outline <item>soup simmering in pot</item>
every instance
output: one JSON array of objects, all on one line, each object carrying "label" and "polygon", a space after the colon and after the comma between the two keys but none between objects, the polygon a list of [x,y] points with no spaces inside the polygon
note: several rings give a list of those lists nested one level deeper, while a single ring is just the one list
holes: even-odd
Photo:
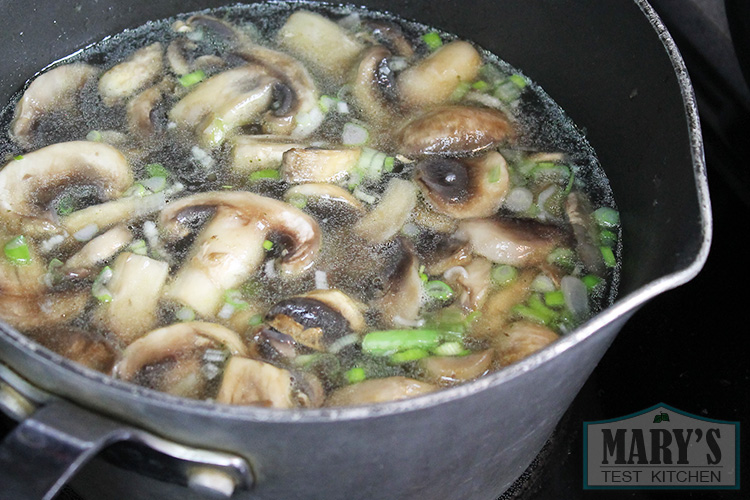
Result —
[{"label": "soup simmering in pot", "polygon": [[612,300],[616,290],[620,239],[618,215],[606,178],[584,136],[538,86],[513,67],[469,41],[393,16],[351,7],[275,3],[191,13],[122,33],[55,63],[31,80],[3,112],[0,182],[0,318],[47,348],[112,377],[178,396],[234,404],[288,408],[353,405],[403,399],[469,381],[523,359],[576,327]]}]

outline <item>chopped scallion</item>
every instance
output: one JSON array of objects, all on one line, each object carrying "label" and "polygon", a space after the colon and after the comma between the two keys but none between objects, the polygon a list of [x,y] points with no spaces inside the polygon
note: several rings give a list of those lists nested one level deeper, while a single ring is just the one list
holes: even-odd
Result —
[{"label": "chopped scallion", "polygon": [[616,266],[616,260],[612,248],[605,246],[601,246],[600,249],[604,262],[606,266],[612,268]]},{"label": "chopped scallion", "polygon": [[140,255],[146,255],[148,250],[146,242],[144,239],[137,239],[130,244],[129,249],[132,253]]},{"label": "chopped scallion", "polygon": [[464,347],[462,343],[457,341],[450,341],[442,344],[433,350],[433,354],[440,356],[461,356],[470,353],[470,351]]},{"label": "chopped scallion", "polygon": [[428,298],[444,302],[451,300],[454,295],[453,289],[443,281],[437,280],[426,281],[424,288],[425,292]]},{"label": "chopped scallion", "polygon": [[619,225],[619,212],[613,208],[607,207],[601,207],[593,212],[593,216],[595,221],[600,227],[610,229],[615,227]]},{"label": "chopped scallion", "polygon": [[439,33],[433,31],[426,33],[421,37],[424,42],[430,50],[435,50],[442,46],[443,42],[441,37]]},{"label": "chopped scallion", "polygon": [[588,274],[590,275],[583,276],[581,279],[586,286],[589,292],[593,291],[597,287],[603,282],[602,278],[592,274]]},{"label": "chopped scallion", "polygon": [[109,266],[105,266],[96,277],[92,286],[92,295],[101,302],[107,303],[112,301],[112,296],[106,285],[109,282],[113,275],[113,271]]},{"label": "chopped scallion", "polygon": [[612,247],[616,244],[617,240],[617,235],[613,231],[607,230],[602,230],[599,234],[599,240],[601,244],[607,246]]},{"label": "chopped scallion", "polygon": [[178,79],[179,83],[184,87],[189,87],[198,83],[205,79],[206,75],[204,71],[200,70],[197,70],[190,73],[185,74]]},{"label": "chopped scallion", "polygon": [[251,316],[249,320],[248,321],[248,325],[253,326],[257,326],[263,323],[263,315],[259,314],[254,314],[256,315]]},{"label": "chopped scallion", "polygon": [[392,354],[390,357],[390,362],[396,364],[405,363],[418,360],[429,356],[429,352],[423,349],[419,348],[412,348]]},{"label": "chopped scallion", "polygon": [[492,281],[498,285],[503,286],[507,285],[513,282],[518,276],[518,272],[516,268],[512,266],[504,264],[494,266],[491,272],[491,277]]},{"label": "chopped scallion", "polygon": [[278,170],[274,169],[263,169],[251,173],[249,176],[250,181],[269,180],[275,180],[280,178],[280,174]]},{"label": "chopped scallion", "polygon": [[362,345],[363,351],[370,354],[383,356],[411,349],[434,349],[439,344],[443,337],[443,333],[437,330],[427,329],[416,329],[412,330],[388,330],[374,331],[369,333],[363,338]]},{"label": "chopped scallion", "polygon": [[361,367],[355,367],[346,371],[344,375],[348,383],[351,384],[357,383],[363,381],[367,378],[365,370]]},{"label": "chopped scallion", "polygon": [[273,249],[274,245],[272,241],[268,240],[264,240],[263,244],[262,244],[264,249],[267,251],[269,251]]},{"label": "chopped scallion", "polygon": [[547,306],[552,307],[561,307],[565,305],[565,300],[563,292],[560,290],[557,290],[544,293],[544,301]]},{"label": "chopped scallion", "polygon": [[26,265],[31,263],[31,254],[25,235],[20,235],[13,238],[5,244],[4,251],[6,258],[12,263],[18,265]]},{"label": "chopped scallion", "polygon": [[243,310],[249,307],[248,301],[245,301],[240,290],[234,289],[229,290],[225,291],[224,298],[225,303],[231,306],[236,310]]},{"label": "chopped scallion", "polygon": [[154,163],[146,165],[146,171],[149,177],[165,177],[163,178],[169,177],[169,172],[162,164],[158,163]]}]

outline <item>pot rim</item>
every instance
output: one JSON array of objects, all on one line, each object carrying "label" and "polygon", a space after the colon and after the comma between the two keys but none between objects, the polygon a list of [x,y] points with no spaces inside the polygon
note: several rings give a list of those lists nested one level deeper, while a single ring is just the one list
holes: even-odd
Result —
[{"label": "pot rim", "polygon": [[[605,327],[632,314],[641,306],[654,297],[690,281],[701,271],[708,257],[712,235],[712,218],[701,129],[696,99],[687,69],[675,42],[658,15],[646,0],[633,0],[644,14],[659,37],[672,63],[682,96],[690,140],[693,171],[700,210],[701,244],[692,261],[683,268],[654,280],[625,296],[617,298],[615,303],[552,344],[522,360],[498,371],[458,386],[403,400],[350,407],[306,409],[279,409],[219,404],[212,402],[182,398],[131,384],[77,364],[35,343],[22,334],[0,322],[0,337],[6,337],[36,362],[51,365],[53,369],[67,377],[73,377],[72,383],[96,383],[98,390],[110,392],[111,396],[133,401],[145,399],[148,404],[193,414],[256,422],[282,423],[323,423],[381,417],[421,410],[458,400],[508,382],[532,370],[572,348]],[[77,401],[88,407],[106,412],[108,408],[94,408],[95,404],[90,401]]]}]

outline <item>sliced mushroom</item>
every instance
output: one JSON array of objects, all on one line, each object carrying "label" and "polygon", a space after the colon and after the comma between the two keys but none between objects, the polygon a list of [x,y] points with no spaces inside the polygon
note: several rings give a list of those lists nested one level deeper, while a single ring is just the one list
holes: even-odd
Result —
[{"label": "sliced mushroom", "polygon": [[360,148],[344,149],[291,148],[283,154],[283,161],[280,172],[283,179],[291,183],[336,183],[345,179],[357,164],[361,153]]},{"label": "sliced mushroom", "polygon": [[366,28],[371,32],[374,42],[385,46],[392,52],[398,56],[408,60],[414,56],[414,48],[405,35],[400,27],[395,23],[379,19],[365,19],[363,22]]},{"label": "sliced mushroom", "polygon": [[444,103],[448,101],[460,83],[465,82],[472,82],[477,76],[482,63],[481,55],[471,44],[465,41],[453,41],[444,45],[414,66],[406,69],[398,77],[399,90],[404,104],[413,107],[422,107]]},{"label": "sliced mushroom", "polygon": [[151,137],[154,133],[158,132],[160,124],[157,117],[158,107],[163,101],[163,90],[159,85],[155,85],[144,90],[131,99],[126,106],[126,113],[128,128],[132,135],[139,138],[144,139]]},{"label": "sliced mushroom", "polygon": [[248,405],[255,405],[278,408],[313,407],[320,406],[321,402],[320,390],[310,390],[306,392],[301,389],[299,382],[302,381],[291,372],[263,361],[238,356],[234,356],[228,362],[224,372],[222,383],[216,398],[217,403]]},{"label": "sliced mushroom", "polygon": [[459,295],[458,302],[463,309],[470,312],[480,309],[486,299],[491,286],[491,279],[492,263],[483,258],[476,258],[467,264],[461,267],[462,272],[453,273],[453,270],[458,268],[451,268],[445,272],[445,277],[455,288]]},{"label": "sliced mushroom", "polygon": [[490,216],[496,213],[501,206],[509,189],[510,180],[506,161],[500,153],[493,151],[477,158],[460,159],[432,156],[419,162],[415,171],[415,179],[421,189],[423,195],[437,212],[459,219]]},{"label": "sliced mushroom", "polygon": [[75,141],[51,145],[25,155],[20,159],[13,160],[0,171],[0,218],[5,219],[8,229],[30,234],[37,234],[58,230],[57,215],[53,207],[49,207],[60,192],[76,186],[94,186],[99,197],[106,200],[119,197],[134,181],[126,158],[117,149],[105,144],[86,141]]},{"label": "sliced mushroom", "polygon": [[530,287],[537,274],[536,270],[532,269],[521,272],[514,282],[490,293],[480,310],[481,314],[475,320],[472,327],[472,335],[480,339],[493,339],[502,332],[507,325],[512,321],[514,315],[512,311],[514,306],[527,300],[531,292]]},{"label": "sliced mushroom", "polygon": [[226,21],[210,15],[202,14],[195,14],[187,19],[185,25],[190,29],[196,30],[200,29],[211,33],[220,39],[230,44],[234,50],[248,44],[253,43],[249,35],[234,25]]},{"label": "sliced mushroom", "polygon": [[376,45],[364,51],[355,72],[351,87],[351,94],[357,107],[369,121],[381,126],[393,123],[398,115],[398,95],[395,76],[389,65],[390,51],[381,45]]},{"label": "sliced mushroom", "polygon": [[390,327],[414,326],[419,317],[421,307],[422,287],[422,281],[419,274],[419,262],[410,243],[400,238],[396,242],[400,254],[384,276],[385,288],[383,296],[375,302],[381,312],[384,323]]},{"label": "sliced mushroom", "polygon": [[475,253],[484,257],[495,263],[517,266],[529,266],[541,263],[547,258],[548,254],[564,240],[564,236],[558,228],[530,221],[502,218],[495,219],[466,219],[460,223],[456,236],[470,243]]},{"label": "sliced mushroom", "polygon": [[474,155],[486,150],[491,149],[512,138],[512,128],[506,116],[500,111],[488,108],[461,106],[443,106],[424,112],[405,124],[398,133],[402,153],[410,156],[431,155],[461,156]]},{"label": "sliced mushroom", "polygon": [[97,72],[96,68],[83,63],[74,63],[60,66],[42,74],[33,81],[26,90],[16,106],[14,119],[10,129],[11,139],[23,147],[31,147],[32,143],[31,135],[36,127],[40,118],[45,114],[56,109],[64,110],[72,106],[78,92]]},{"label": "sliced mushroom", "polygon": [[244,174],[263,169],[278,169],[282,164],[284,153],[294,148],[302,149],[306,146],[285,136],[269,135],[240,135],[233,138],[231,142],[232,146],[231,155],[232,172],[240,174]]},{"label": "sliced mushroom", "polygon": [[314,131],[316,127],[298,127],[300,118],[318,110],[318,92],[316,84],[304,65],[289,55],[285,53],[257,45],[253,45],[242,50],[239,55],[249,62],[262,65],[276,80],[273,90],[273,101],[271,107],[264,115],[264,132],[270,134],[293,135],[297,138],[303,137]]},{"label": "sliced mushroom", "polygon": [[185,322],[171,325],[151,331],[126,347],[120,360],[113,369],[113,375],[123,380],[135,382],[165,392],[181,396],[200,397],[207,379],[201,372],[204,354],[209,349],[226,350],[231,356],[244,355],[248,352],[239,336],[234,332],[220,325],[206,322]]},{"label": "sliced mushroom", "polygon": [[74,234],[81,230],[85,231],[93,227],[97,232],[113,225],[127,221],[131,219],[145,216],[160,211],[167,203],[167,192],[163,191],[158,193],[150,194],[142,197],[136,194],[119,198],[114,200],[94,205],[75,211],[68,215],[61,218],[61,226],[70,234]]},{"label": "sliced mushroom", "polygon": [[158,79],[161,74],[163,66],[163,49],[161,43],[157,42],[135,51],[130,57],[105,72],[99,79],[99,92],[105,104],[112,106],[125,100],[151,84]]},{"label": "sliced mushroom", "polygon": [[318,290],[299,296],[295,296],[281,301],[271,307],[266,315],[268,324],[277,330],[293,338],[297,343],[318,351],[326,351],[329,346],[339,339],[351,333],[361,332],[365,326],[365,321],[360,309],[352,299],[339,290]]},{"label": "sliced mushroom", "polygon": [[487,373],[491,366],[493,357],[493,351],[489,349],[462,356],[432,356],[419,360],[419,366],[423,370],[425,378],[439,385],[450,385],[475,379]]},{"label": "sliced mushroom", "polygon": [[124,225],[118,225],[109,230],[86,243],[81,249],[66,260],[64,267],[67,270],[73,270],[90,269],[114,256],[120,250],[125,247],[133,240],[133,236],[129,229]]},{"label": "sliced mushroom", "polygon": [[301,10],[293,13],[278,32],[277,38],[279,45],[294,54],[312,66],[314,70],[338,83],[344,81],[347,73],[364,46],[339,25],[322,15],[307,11]]},{"label": "sliced mushroom", "polygon": [[179,37],[169,43],[166,52],[166,58],[170,69],[175,75],[182,76],[189,73],[193,70],[191,58],[187,54],[197,49],[197,44],[187,38]]},{"label": "sliced mushroom", "polygon": [[108,301],[100,305],[94,316],[96,322],[115,334],[124,344],[128,344],[156,326],[158,318],[158,304],[169,273],[169,265],[165,262],[156,260],[146,256],[125,252],[119,255],[112,266],[112,276],[106,287],[111,297]]},{"label": "sliced mushroom", "polygon": [[417,203],[417,190],[413,183],[404,179],[394,178],[389,182],[383,195],[377,206],[365,216],[353,227],[356,234],[372,243],[378,244],[386,242],[395,236],[403,227]]},{"label": "sliced mushroom", "polygon": [[235,128],[258,121],[264,112],[269,109],[273,101],[273,92],[276,81],[263,66],[256,64],[247,64],[217,74],[198,84],[169,111],[169,118],[179,126],[195,132],[204,146],[213,147],[220,145]]},{"label": "sliced mushroom", "polygon": [[285,192],[284,199],[293,205],[302,207],[307,211],[312,213],[319,219],[334,220],[339,223],[355,220],[365,214],[365,209],[361,202],[347,190],[337,185],[325,183],[305,183],[293,187]]},{"label": "sliced mushroom", "polygon": [[203,228],[193,244],[190,253],[167,289],[167,297],[186,305],[203,315],[215,315],[222,302],[225,291],[239,286],[259,267],[265,257],[264,240],[277,233],[286,247],[286,253],[281,257],[279,267],[282,273],[294,275],[305,271],[313,265],[320,247],[321,237],[320,229],[314,219],[298,209],[286,203],[247,192],[207,192],[186,197],[171,203],[160,215],[160,225],[170,238],[183,237],[190,231],[181,222],[184,214],[197,209],[215,209],[214,216]]},{"label": "sliced mushroom", "polygon": [[438,389],[438,386],[417,380],[400,376],[393,376],[385,378],[367,380],[338,389],[331,393],[326,400],[325,405],[330,407],[360,405],[378,403],[401,400],[432,392]]},{"label": "sliced mushroom", "polygon": [[504,366],[514,363],[523,359],[558,339],[559,335],[547,327],[528,321],[516,321],[508,329],[497,335],[494,345],[500,364]]},{"label": "sliced mushroom", "polygon": [[11,294],[0,294],[0,319],[20,330],[25,331],[36,328],[46,328],[72,320],[82,313],[88,301],[90,294],[86,292],[76,291],[64,291],[66,292],[15,295]]},{"label": "sliced mushroom", "polygon": [[102,337],[77,327],[67,324],[60,324],[47,328],[28,331],[26,335],[33,340],[64,357],[89,368],[105,373],[110,373],[117,358],[117,353],[113,345]]}]

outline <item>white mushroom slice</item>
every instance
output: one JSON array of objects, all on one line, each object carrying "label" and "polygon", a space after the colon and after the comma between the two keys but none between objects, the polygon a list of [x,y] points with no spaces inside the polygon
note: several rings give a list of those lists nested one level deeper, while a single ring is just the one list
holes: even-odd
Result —
[{"label": "white mushroom slice", "polygon": [[0,319],[20,330],[27,330],[35,328],[45,328],[74,319],[84,310],[90,296],[87,292],[76,291],[68,292],[21,295],[0,294]]},{"label": "white mushroom slice", "polygon": [[[304,65],[289,55],[285,53],[257,45],[253,45],[240,51],[240,55],[247,60],[265,67],[269,74],[277,80],[274,86],[274,102],[272,108],[265,113],[263,124],[264,132],[270,134],[289,135],[296,131],[298,118],[318,110],[318,100],[319,96],[316,84]],[[310,127],[305,134],[295,134],[295,136],[305,136],[312,132],[316,127]]]},{"label": "white mushroom slice", "polygon": [[[324,201],[338,207],[343,207],[360,215],[365,214],[365,206],[347,190],[337,185],[325,183],[306,183],[294,186],[285,192],[284,199],[293,204],[307,205],[309,200],[314,200],[318,202]],[[334,209],[340,216],[341,214],[338,209]]]},{"label": "white mushroom slice", "polygon": [[111,296],[110,302],[101,303],[94,319],[104,327],[114,332],[123,343],[128,344],[154,327],[157,322],[158,304],[169,273],[169,265],[165,262],[156,260],[146,256],[125,252],[119,255],[112,266],[112,277],[106,286]]},{"label": "white mushroom slice", "polygon": [[503,367],[521,360],[539,350],[558,339],[559,335],[547,327],[528,321],[519,321],[514,323],[506,330],[498,334],[495,340],[494,345],[499,361]]},{"label": "white mushroom slice", "polygon": [[309,64],[319,73],[338,82],[343,82],[349,70],[364,46],[338,24],[319,14],[307,11],[297,11],[292,14],[278,32],[277,40],[281,47],[289,51]]},{"label": "white mushroom slice", "polygon": [[401,229],[408,219],[417,202],[417,188],[412,182],[396,178],[389,182],[383,195],[377,206],[357,223],[354,230],[359,236],[373,243],[383,243],[394,237]]},{"label": "white mushroom slice", "polygon": [[369,121],[381,126],[387,126],[396,121],[398,115],[397,96],[397,91],[395,87],[395,75],[388,65],[388,60],[391,55],[390,51],[382,45],[376,45],[364,51],[351,84],[351,94],[358,109],[367,117]]},{"label": "white mushroom slice", "polygon": [[425,377],[437,384],[446,385],[451,385],[460,382],[468,381],[479,377],[483,375],[489,370],[492,363],[493,353],[491,349],[462,356],[432,356],[419,360],[419,364],[425,374]]},{"label": "white mushroom slice", "polygon": [[512,138],[513,130],[506,116],[500,111],[494,109],[464,106],[441,106],[424,112],[408,122],[397,132],[401,145],[400,151],[409,156],[434,155],[461,156],[474,155],[492,148]]},{"label": "white mushroom slice", "polygon": [[129,380],[136,376],[141,369],[164,358],[182,351],[198,349],[204,350],[213,346],[226,348],[233,355],[247,355],[247,349],[239,335],[235,332],[219,324],[200,321],[193,321],[174,324],[151,331],[126,347],[120,360],[114,368],[114,374],[123,380]]},{"label": "white mushroom slice", "polygon": [[126,116],[129,131],[135,136],[141,138],[148,138],[156,131],[153,116],[153,111],[163,99],[162,89],[157,85],[148,88],[141,92],[128,102],[126,106]]},{"label": "white mushroom slice", "polygon": [[280,172],[283,179],[292,183],[335,183],[344,180],[356,165],[361,154],[361,149],[357,148],[347,149],[339,149],[293,148],[283,153],[283,161]]},{"label": "white mushroom slice", "polygon": [[459,219],[485,217],[495,214],[501,206],[509,189],[510,179],[506,161],[500,153],[493,151],[480,157],[461,160],[434,156],[421,161],[417,166],[415,179],[425,197],[436,212]]},{"label": "white mushroom slice", "polygon": [[259,119],[263,112],[269,109],[273,101],[273,90],[276,80],[269,75],[267,69],[258,64],[247,64],[217,74],[198,84],[169,111],[169,118],[179,126],[196,132],[204,146],[214,147],[222,143],[233,129]]},{"label": "white mushroom slice", "polygon": [[132,96],[155,81],[161,75],[163,64],[163,51],[161,43],[157,42],[140,49],[133,53],[129,58],[106,71],[99,79],[99,92],[104,103],[110,106],[114,105]]},{"label": "white mushroom slice", "polygon": [[83,63],[74,63],[60,66],[42,74],[33,81],[26,90],[16,106],[14,120],[9,131],[13,141],[24,147],[30,147],[31,143],[30,136],[40,118],[46,113],[55,109],[65,109],[74,105],[74,99],[78,92],[97,72],[96,68]]},{"label": "white mushroom slice", "polygon": [[69,234],[74,234],[91,226],[95,226],[97,231],[135,217],[142,217],[161,210],[167,204],[167,195],[164,191],[141,197],[137,195],[128,196],[88,207],[74,212],[67,216],[62,217],[61,224]]},{"label": "white mushroom slice", "polygon": [[475,320],[472,327],[472,335],[481,339],[494,339],[510,322],[513,318],[513,306],[525,302],[531,293],[531,284],[538,273],[534,268],[523,272],[510,284],[500,288],[490,294],[485,301],[481,309],[481,313]]},{"label": "white mushroom slice", "polygon": [[399,90],[404,104],[414,107],[423,107],[447,102],[461,82],[472,82],[477,76],[482,63],[481,55],[471,44],[465,41],[453,41],[444,45],[414,66],[406,69],[398,77]]},{"label": "white mushroom slice", "polygon": [[459,292],[458,303],[465,311],[474,311],[479,309],[487,298],[487,294],[491,285],[491,280],[490,276],[492,269],[492,263],[485,259],[481,258],[476,258],[461,268],[465,271],[461,273],[456,273],[455,278],[448,280],[454,283]]},{"label": "white mushroom slice", "polygon": [[239,135],[232,139],[231,161],[233,173],[246,174],[254,171],[266,169],[277,169],[281,166],[285,152],[294,148],[305,148],[303,144],[290,140],[283,136],[259,135]]},{"label": "white mushroom slice", "polygon": [[290,371],[275,366],[269,363],[244,357],[235,356],[230,359],[225,368],[221,386],[216,397],[218,403],[246,405],[255,405],[278,408],[311,407],[312,403],[308,395],[296,388],[295,378]]},{"label": "white mushroom slice", "polygon": [[469,241],[475,253],[484,257],[497,264],[506,264],[514,266],[529,266],[543,262],[551,251],[562,243],[562,235],[560,230],[554,227],[535,224],[530,221],[517,221],[509,219],[467,219],[460,223],[456,236],[461,239]]},{"label": "white mushroom slice", "polygon": [[384,295],[375,303],[382,313],[384,322],[391,327],[418,326],[416,323],[419,317],[423,290],[419,270],[419,262],[411,245],[401,238],[397,240],[401,250],[401,254],[386,277],[386,289]]},{"label": "white mushroom slice", "polygon": [[362,332],[366,326],[364,315],[363,316],[364,305],[355,301],[341,290],[335,289],[330,289],[326,290],[314,290],[306,293],[302,296],[315,299],[327,305],[341,314],[348,322],[351,329],[355,332]]},{"label": "white mushroom slice", "polygon": [[50,190],[60,191],[75,185],[93,185],[97,187],[101,198],[110,199],[119,197],[133,182],[131,170],[125,158],[117,149],[105,144],[86,141],[74,141],[51,145],[27,154],[19,159],[13,160],[0,171],[0,218],[5,219],[10,230],[18,230],[19,225],[28,230],[27,235],[54,230],[57,226],[57,215],[53,209],[37,206],[37,200],[53,200],[55,196]]},{"label": "white mushroom slice", "polygon": [[167,289],[167,297],[186,305],[203,315],[214,315],[221,305],[225,291],[239,286],[260,266],[265,256],[263,242],[274,234],[281,234],[285,242],[289,242],[285,254],[280,258],[279,270],[285,274],[299,274],[312,266],[320,247],[321,233],[314,219],[289,204],[273,199],[246,192],[207,192],[186,197],[171,203],[160,215],[160,224],[169,237],[178,237],[186,235],[186,228],[179,223],[183,211],[205,208],[215,208],[215,215],[203,228],[193,244],[190,253]]},{"label": "white mushroom slice", "polygon": [[413,379],[399,376],[367,380],[338,389],[326,399],[325,406],[346,406],[370,404],[401,400],[432,392],[438,389],[438,386]]},{"label": "white mushroom slice", "polygon": [[64,267],[67,269],[87,269],[92,267],[109,259],[133,240],[133,236],[129,229],[124,225],[118,225],[90,241],[82,248],[67,260]]}]

